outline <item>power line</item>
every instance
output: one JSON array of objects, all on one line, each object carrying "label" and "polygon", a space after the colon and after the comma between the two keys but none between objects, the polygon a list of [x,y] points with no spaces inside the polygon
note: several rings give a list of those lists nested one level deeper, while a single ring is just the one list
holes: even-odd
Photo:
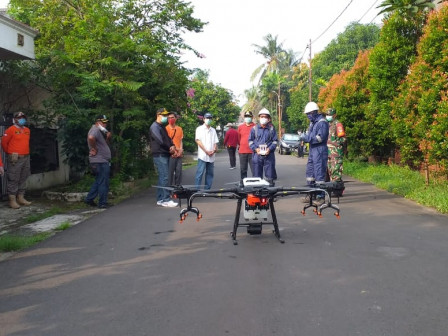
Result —
[{"label": "power line", "polygon": [[368,9],[361,17],[357,22],[358,24],[364,17],[373,7],[379,0],[375,0],[372,4]]},{"label": "power line", "polygon": [[346,10],[351,4],[353,1],[354,0],[350,0],[350,1],[344,9],[336,18],[320,35],[315,39],[311,42],[314,43],[321,37],[321,36],[325,34],[328,30],[339,18]]}]

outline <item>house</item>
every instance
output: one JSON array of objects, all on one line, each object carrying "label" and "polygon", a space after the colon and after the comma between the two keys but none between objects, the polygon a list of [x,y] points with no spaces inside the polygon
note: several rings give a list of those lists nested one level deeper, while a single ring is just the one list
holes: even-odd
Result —
[{"label": "house", "polygon": [[[34,38],[38,35],[38,31],[9,17],[4,9],[0,9],[0,130],[0,134],[12,124],[12,116],[14,112],[21,111],[40,110],[43,101],[50,94],[40,88],[28,83],[20,83],[17,78],[13,78],[4,71],[5,61],[31,61],[35,59],[34,46]],[[54,185],[63,184],[69,180],[70,168],[63,161],[63,156],[57,138],[58,128],[41,127],[37,125],[29,125],[31,132],[31,175],[27,181],[27,190],[44,189]],[[0,177],[0,199],[6,195],[6,177]],[[7,168],[4,153],[1,153],[6,170]]]}]

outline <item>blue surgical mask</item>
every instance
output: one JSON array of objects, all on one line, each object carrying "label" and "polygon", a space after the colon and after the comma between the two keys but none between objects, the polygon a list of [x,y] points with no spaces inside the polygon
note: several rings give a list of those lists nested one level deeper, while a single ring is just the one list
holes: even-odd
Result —
[{"label": "blue surgical mask", "polygon": [[161,121],[162,124],[167,124],[168,122],[168,117],[164,116],[162,116]]},{"label": "blue surgical mask", "polygon": [[333,116],[326,116],[326,120],[329,122],[333,121]]},{"label": "blue surgical mask", "polygon": [[251,117],[247,117],[245,118],[244,119],[245,123],[251,123],[252,122],[252,118]]},{"label": "blue surgical mask", "polygon": [[206,125],[210,125],[212,121],[211,119],[204,119],[204,121]]},{"label": "blue surgical mask", "polygon": [[27,120],[24,118],[20,118],[18,121],[18,125],[23,126],[27,123]]}]

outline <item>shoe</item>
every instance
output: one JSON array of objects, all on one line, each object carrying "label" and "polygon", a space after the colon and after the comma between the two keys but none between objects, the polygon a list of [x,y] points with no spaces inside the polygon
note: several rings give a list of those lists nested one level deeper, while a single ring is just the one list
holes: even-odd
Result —
[{"label": "shoe", "polygon": [[162,206],[164,202],[162,201],[164,200],[159,200],[159,202],[158,200],[156,204],[159,206]]},{"label": "shoe", "polygon": [[85,204],[91,206],[93,207],[98,205],[93,201],[94,200],[89,201],[88,202],[86,199]]},{"label": "shoe", "polygon": [[171,200],[169,201],[163,202],[162,205],[164,207],[177,207],[178,205],[178,203],[174,202]]},{"label": "shoe", "polygon": [[101,209],[106,209],[111,207],[115,205],[108,203],[102,205],[98,205],[98,208]]}]

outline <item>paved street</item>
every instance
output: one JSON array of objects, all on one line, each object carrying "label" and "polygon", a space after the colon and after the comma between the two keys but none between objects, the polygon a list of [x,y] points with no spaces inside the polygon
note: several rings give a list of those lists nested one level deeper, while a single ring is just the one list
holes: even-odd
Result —
[{"label": "paved street", "polygon": [[[178,223],[179,208],[164,208],[155,206],[155,190],[151,189],[58,234],[35,247],[0,263],[0,336],[38,335],[53,336],[108,335],[207,336],[211,335],[286,336],[411,336],[446,336],[448,328],[448,217],[363,183],[354,181],[346,184],[346,195],[340,200],[341,220],[337,219],[329,209],[321,219],[309,211],[305,217],[298,213],[303,205],[295,195],[275,202],[282,237],[287,241],[281,245],[267,226],[259,236],[248,236],[243,228],[238,231],[239,245],[234,246],[229,236],[232,226],[236,201],[200,198],[195,203],[204,216],[198,223],[192,214],[182,223]],[[278,186],[302,186],[304,182],[305,160],[277,154]],[[239,170],[229,170],[227,153],[223,152],[217,157],[214,188],[239,179]],[[184,184],[192,184],[195,167],[185,171]]]}]

